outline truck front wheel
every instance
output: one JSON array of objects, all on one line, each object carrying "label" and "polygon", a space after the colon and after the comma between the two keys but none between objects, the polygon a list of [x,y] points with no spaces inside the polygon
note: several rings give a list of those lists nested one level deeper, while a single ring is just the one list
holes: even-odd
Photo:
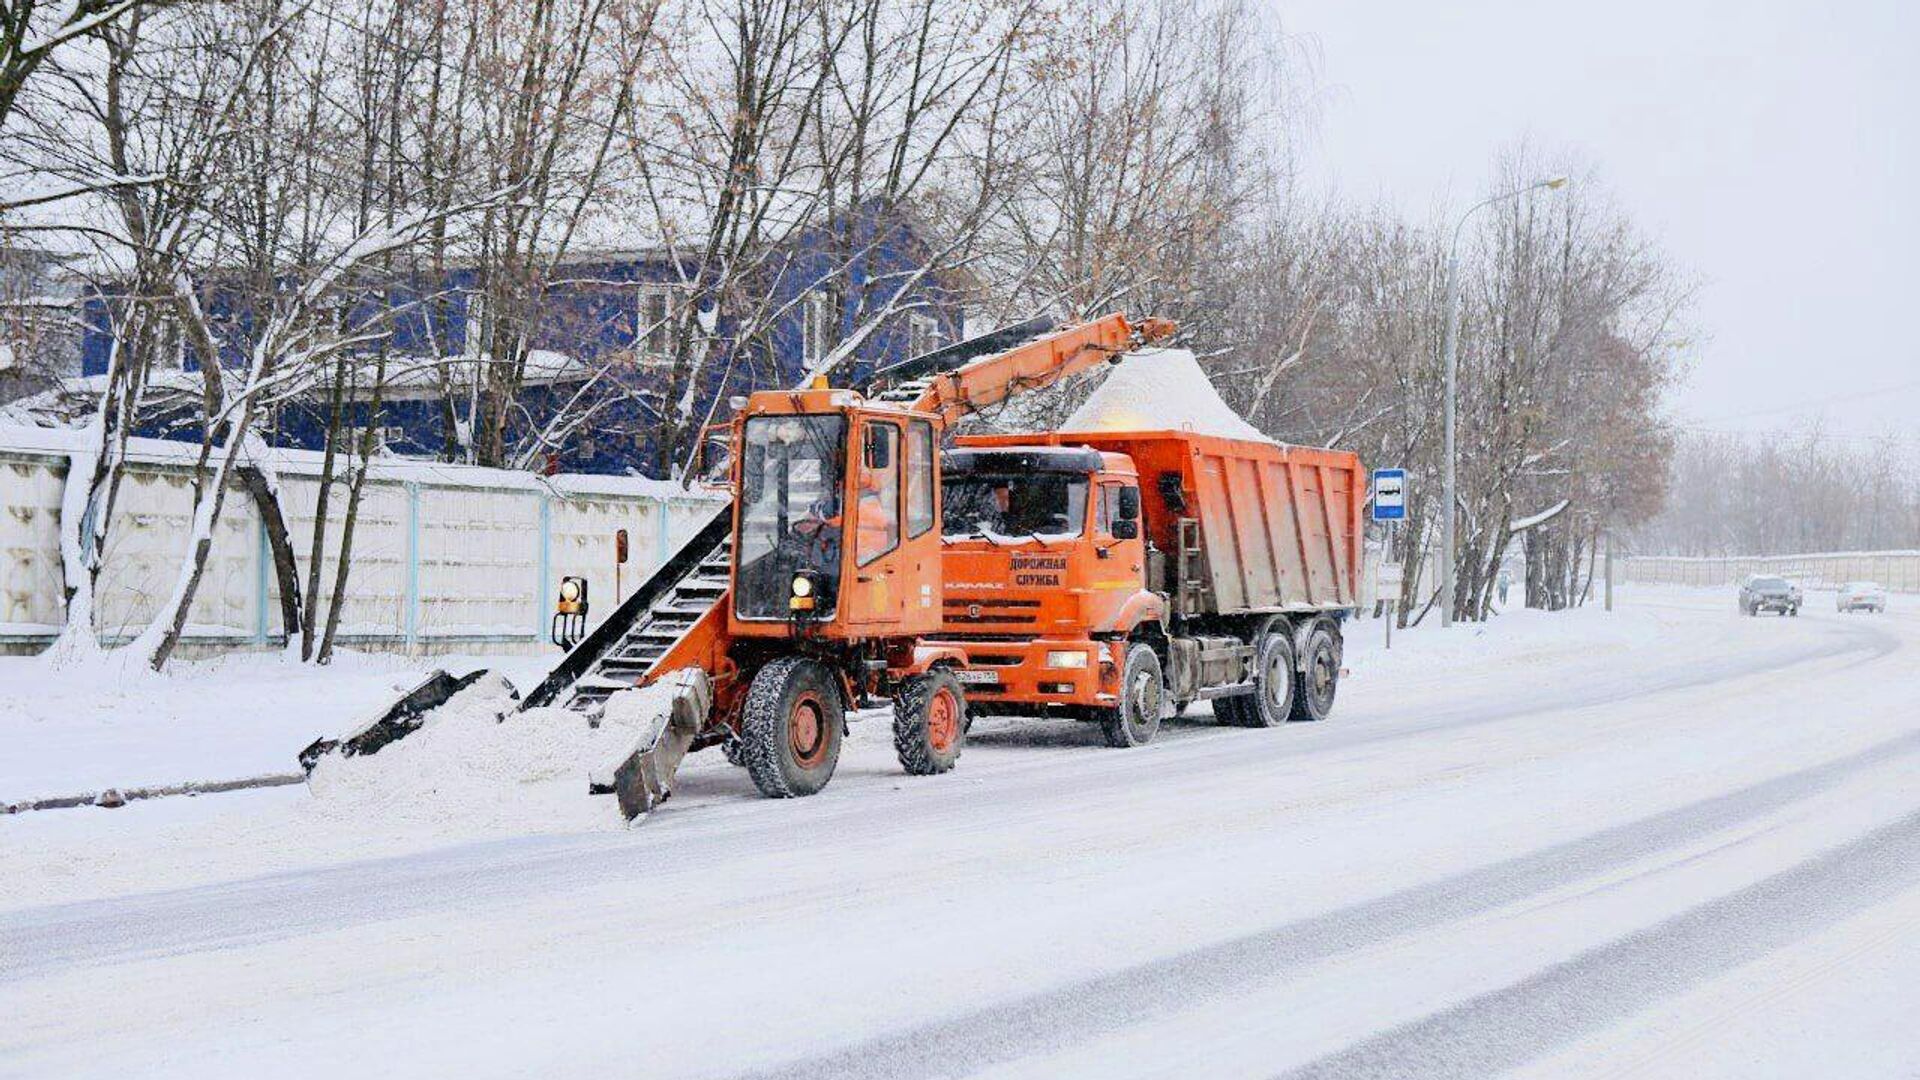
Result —
[{"label": "truck front wheel", "polygon": [[785,798],[812,795],[827,785],[836,767],[844,726],[844,707],[834,673],[817,661],[787,656],[767,664],[753,677],[743,709],[740,756],[759,791],[771,798]]},{"label": "truck front wheel", "polygon": [[1150,742],[1158,732],[1165,694],[1160,662],[1152,647],[1144,643],[1133,643],[1127,652],[1120,682],[1120,704],[1115,708],[1106,710],[1101,718],[1102,730],[1108,745],[1115,747],[1132,747]]},{"label": "truck front wheel", "polygon": [[1324,623],[1308,633],[1299,684],[1294,695],[1290,717],[1294,721],[1319,721],[1327,718],[1332,711],[1339,677],[1339,648],[1334,635]]},{"label": "truck front wheel", "polygon": [[925,675],[906,680],[894,700],[894,741],[898,759],[909,775],[932,775],[946,772],[953,768],[964,744],[967,722],[964,694],[957,678],[946,669],[937,669]]}]

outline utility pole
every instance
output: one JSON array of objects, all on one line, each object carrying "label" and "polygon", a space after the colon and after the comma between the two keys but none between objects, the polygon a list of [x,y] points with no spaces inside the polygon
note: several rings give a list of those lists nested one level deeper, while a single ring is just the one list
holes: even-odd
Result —
[{"label": "utility pole", "polygon": [[1444,386],[1444,447],[1442,484],[1441,623],[1443,628],[1452,626],[1455,589],[1456,420],[1456,404],[1458,311],[1457,284],[1458,268],[1457,249],[1459,226],[1456,227],[1453,245],[1449,255],[1444,293],[1445,313],[1443,344]]},{"label": "utility pole", "polygon": [[1607,531],[1604,535],[1606,543],[1605,562],[1605,577],[1604,610],[1608,612],[1613,611],[1614,603],[1614,548],[1611,531]]},{"label": "utility pole", "polygon": [[1443,343],[1444,384],[1444,449],[1442,485],[1441,620],[1443,628],[1452,626],[1455,591],[1456,443],[1457,339],[1458,331],[1458,247],[1460,235],[1467,221],[1480,209],[1543,188],[1559,190],[1570,181],[1567,176],[1554,176],[1511,191],[1492,196],[1469,208],[1457,221],[1450,242],[1444,291],[1445,317]]}]

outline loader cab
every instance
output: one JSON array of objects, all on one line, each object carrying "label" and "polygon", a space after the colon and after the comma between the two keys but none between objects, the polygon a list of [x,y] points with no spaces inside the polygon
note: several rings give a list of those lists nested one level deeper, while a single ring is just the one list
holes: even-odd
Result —
[{"label": "loader cab", "polygon": [[734,567],[730,629],[739,636],[851,639],[916,635],[938,627],[940,582],[939,542],[938,423],[934,416],[868,402],[852,390],[815,390],[755,393],[736,421]]}]

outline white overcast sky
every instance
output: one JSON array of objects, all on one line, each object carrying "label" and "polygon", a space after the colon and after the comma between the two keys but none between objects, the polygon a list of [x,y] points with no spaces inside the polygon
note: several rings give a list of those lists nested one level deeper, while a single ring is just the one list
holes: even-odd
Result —
[{"label": "white overcast sky", "polygon": [[1837,0],[1833,3],[1634,1],[1570,4],[1484,0],[1442,4],[1428,0],[1266,0],[1317,59],[1318,114],[1300,151],[1304,180],[1358,203],[1385,201],[1420,219],[1487,191],[1492,155],[1523,137],[1544,151],[1568,150],[1590,161],[1624,210],[1700,283],[1692,321],[1704,334],[1670,409],[1682,423],[1737,430],[1799,429],[1818,417],[1832,433],[1914,435],[1920,426],[1920,113],[1920,0]]}]

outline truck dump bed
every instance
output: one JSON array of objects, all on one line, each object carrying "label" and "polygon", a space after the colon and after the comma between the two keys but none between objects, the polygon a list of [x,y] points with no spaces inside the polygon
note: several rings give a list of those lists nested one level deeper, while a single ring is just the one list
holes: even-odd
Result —
[{"label": "truck dump bed", "polygon": [[1162,555],[1162,566],[1150,567],[1153,587],[1168,592],[1178,613],[1189,615],[1341,609],[1359,605],[1366,481],[1356,454],[1173,431],[1123,432],[1093,431],[1018,438],[1127,454],[1139,470],[1146,535]]}]

